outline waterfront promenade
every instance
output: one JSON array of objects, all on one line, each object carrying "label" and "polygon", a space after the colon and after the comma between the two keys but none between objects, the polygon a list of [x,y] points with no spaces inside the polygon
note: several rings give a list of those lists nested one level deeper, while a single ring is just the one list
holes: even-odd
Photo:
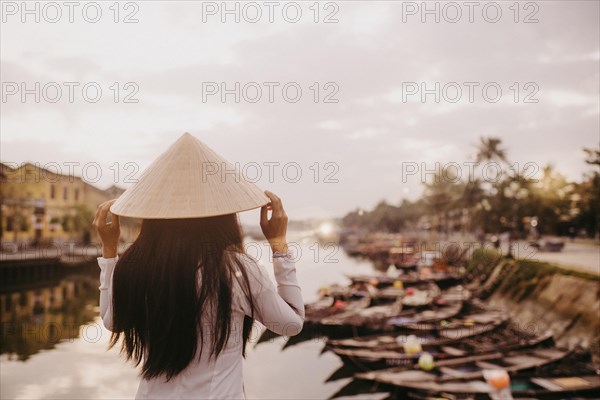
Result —
[{"label": "waterfront promenade", "polygon": [[600,244],[591,240],[581,240],[577,239],[572,242],[565,238],[565,245],[561,252],[546,252],[533,249],[527,242],[518,242],[520,254],[529,254],[535,260],[552,263],[568,269],[572,269],[595,274],[600,275]]},{"label": "waterfront promenade", "polygon": [[[589,239],[576,239],[572,241],[564,239],[565,245],[561,252],[549,252],[536,249],[527,241],[519,241],[515,243],[513,251],[518,258],[524,258],[556,264],[564,268],[583,271],[600,275],[600,242]],[[24,261],[59,259],[64,263],[75,263],[85,261],[95,261],[96,257],[102,255],[100,246],[89,245],[85,246],[64,245],[62,246],[53,246],[40,249],[32,248],[16,252],[0,252],[0,263]],[[440,241],[441,245],[452,243],[462,244],[467,243],[473,243],[473,239],[462,237],[452,237],[448,239]],[[509,245],[503,242],[499,248],[506,254]]]},{"label": "waterfront promenade", "polygon": [[25,265],[31,262],[48,261],[52,260],[54,261],[58,260],[62,263],[68,264],[71,263],[77,263],[87,261],[95,261],[96,257],[101,256],[101,247],[92,245],[84,246],[78,246],[66,244],[61,246],[34,247],[22,249],[18,251],[4,251],[0,252],[0,264],[9,264],[13,265],[17,263],[22,263]]}]

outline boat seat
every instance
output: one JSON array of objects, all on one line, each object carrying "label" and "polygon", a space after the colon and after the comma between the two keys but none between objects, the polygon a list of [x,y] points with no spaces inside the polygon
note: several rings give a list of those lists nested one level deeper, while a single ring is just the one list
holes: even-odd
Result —
[{"label": "boat seat", "polygon": [[485,361],[478,361],[475,363],[479,368],[486,369],[502,369],[502,367],[496,364]]},{"label": "boat seat", "polygon": [[466,373],[465,371],[459,370],[449,367],[438,367],[439,371],[446,375],[453,377],[459,378],[463,378],[466,374],[469,374],[469,372]]},{"label": "boat seat", "polygon": [[525,365],[525,364],[529,365],[534,366],[542,364],[546,361],[546,357],[538,357],[526,355],[519,355],[515,356],[511,356],[503,358],[502,361],[506,364],[515,366],[520,365]]},{"label": "boat seat", "polygon": [[537,349],[533,351],[534,354],[545,358],[559,358],[565,355],[565,352],[554,348],[543,348],[541,349]]},{"label": "boat seat", "polygon": [[442,346],[441,349],[446,353],[453,356],[462,356],[467,354],[467,352],[463,350],[454,347],[448,346]]}]

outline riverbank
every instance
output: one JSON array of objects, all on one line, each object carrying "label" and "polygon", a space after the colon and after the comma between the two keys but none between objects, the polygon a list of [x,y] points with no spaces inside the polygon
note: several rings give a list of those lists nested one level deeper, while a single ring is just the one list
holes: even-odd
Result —
[{"label": "riverbank", "polygon": [[600,366],[600,300],[600,275],[576,269],[570,269],[556,263],[527,259],[506,259],[497,251],[488,249],[484,250],[480,249],[474,253],[467,265],[468,272],[480,281],[490,305],[508,310],[514,320],[525,329],[536,332],[551,330],[558,346],[573,348],[580,346],[591,351],[595,360],[595,364]]}]

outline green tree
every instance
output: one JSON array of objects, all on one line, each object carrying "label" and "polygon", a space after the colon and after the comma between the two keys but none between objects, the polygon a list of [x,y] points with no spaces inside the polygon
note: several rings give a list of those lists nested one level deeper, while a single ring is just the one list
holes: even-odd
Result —
[{"label": "green tree", "polygon": [[480,137],[480,142],[477,147],[476,160],[477,162],[492,161],[496,160],[501,161],[507,163],[506,150],[500,146],[503,144],[501,139],[494,137]]}]

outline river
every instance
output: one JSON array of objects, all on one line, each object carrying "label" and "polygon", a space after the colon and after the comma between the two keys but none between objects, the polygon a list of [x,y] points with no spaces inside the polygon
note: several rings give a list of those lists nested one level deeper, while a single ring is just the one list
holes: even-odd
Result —
[{"label": "river", "polygon": [[[138,383],[137,370],[122,359],[116,348],[106,350],[110,332],[103,327],[98,312],[98,280],[99,270],[93,262],[86,268],[79,268],[72,273],[40,281],[27,282],[16,287],[3,289],[2,332],[0,363],[0,398],[5,399],[111,399],[134,398]],[[249,398],[264,399],[318,399],[330,397],[350,380],[324,381],[343,364],[338,358],[329,352],[322,354],[323,340],[312,340],[292,346],[282,351],[286,338],[280,337],[267,342],[249,346],[244,368],[246,392]],[[340,248],[317,245],[308,235],[296,234],[291,238],[297,251],[297,274],[306,301],[314,300],[318,289],[326,283],[345,282],[344,273],[370,272],[373,266],[368,262],[348,257]],[[268,259],[267,247],[262,243],[247,243],[247,252],[259,259],[272,272]]]}]

